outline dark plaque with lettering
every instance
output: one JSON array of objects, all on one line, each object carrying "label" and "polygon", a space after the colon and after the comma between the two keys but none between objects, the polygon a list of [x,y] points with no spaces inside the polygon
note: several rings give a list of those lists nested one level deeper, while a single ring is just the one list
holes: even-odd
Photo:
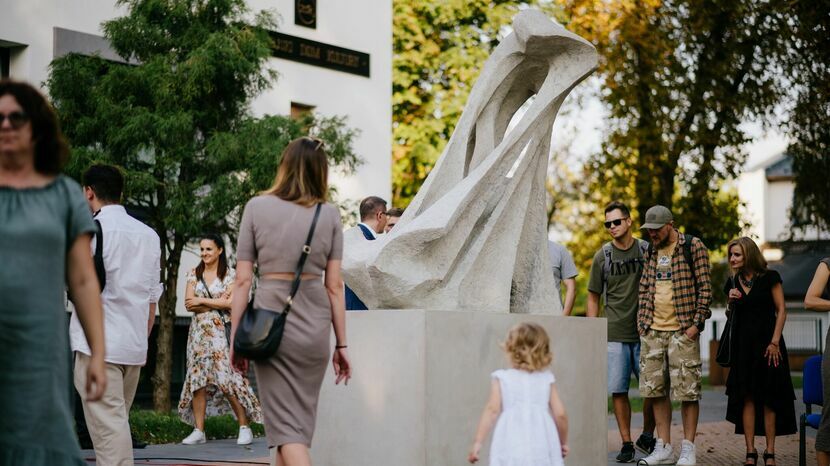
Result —
[{"label": "dark plaque with lettering", "polygon": [[295,24],[309,28],[316,29],[317,10],[316,5],[316,0],[295,0]]},{"label": "dark plaque with lettering", "polygon": [[368,77],[370,76],[370,58],[369,54],[348,49],[276,32],[270,32],[273,42],[273,56],[280,58]]}]

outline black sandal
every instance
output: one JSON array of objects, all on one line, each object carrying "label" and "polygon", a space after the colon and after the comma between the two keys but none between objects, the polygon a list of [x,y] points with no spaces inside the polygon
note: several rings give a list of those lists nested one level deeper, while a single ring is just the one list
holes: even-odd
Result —
[{"label": "black sandal", "polygon": [[[775,454],[773,453],[769,453],[765,450],[763,453],[763,457],[764,463],[765,466],[776,466],[777,463],[775,459]],[[770,464],[767,463],[768,460],[772,459],[774,463]]]},{"label": "black sandal", "polygon": [[[758,454],[756,450],[752,452],[747,452],[746,455],[746,460],[744,464],[746,466],[746,465],[753,466],[757,465]],[[750,460],[754,461],[751,463],[747,462]]]}]

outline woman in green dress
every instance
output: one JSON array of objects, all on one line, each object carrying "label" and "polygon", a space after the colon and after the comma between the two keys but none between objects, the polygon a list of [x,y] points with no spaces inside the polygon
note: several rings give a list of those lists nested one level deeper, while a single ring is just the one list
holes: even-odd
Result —
[{"label": "woman in green dress", "polygon": [[3,265],[0,269],[0,419],[0,466],[11,465],[84,465],[69,410],[71,389],[70,360],[63,292],[67,284],[92,351],[84,397],[90,400],[100,399],[105,387],[103,319],[98,284],[90,251],[90,242],[95,226],[79,185],[60,173],[68,157],[68,149],[60,132],[55,114],[39,91],[25,83],[3,80],[0,84],[0,257]]}]

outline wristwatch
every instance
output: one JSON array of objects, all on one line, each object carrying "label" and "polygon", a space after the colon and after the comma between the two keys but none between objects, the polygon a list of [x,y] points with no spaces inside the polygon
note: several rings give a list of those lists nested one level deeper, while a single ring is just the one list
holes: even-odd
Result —
[{"label": "wristwatch", "polygon": [[703,332],[705,325],[705,321],[702,321],[696,324],[695,325],[701,334]]}]

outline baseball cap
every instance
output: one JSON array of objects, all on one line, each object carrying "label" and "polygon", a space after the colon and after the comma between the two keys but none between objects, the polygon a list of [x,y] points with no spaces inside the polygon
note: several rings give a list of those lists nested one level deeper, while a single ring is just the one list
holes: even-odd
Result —
[{"label": "baseball cap", "polygon": [[639,229],[658,229],[674,220],[671,212],[667,207],[660,205],[655,205],[647,210],[645,216],[645,222]]}]

